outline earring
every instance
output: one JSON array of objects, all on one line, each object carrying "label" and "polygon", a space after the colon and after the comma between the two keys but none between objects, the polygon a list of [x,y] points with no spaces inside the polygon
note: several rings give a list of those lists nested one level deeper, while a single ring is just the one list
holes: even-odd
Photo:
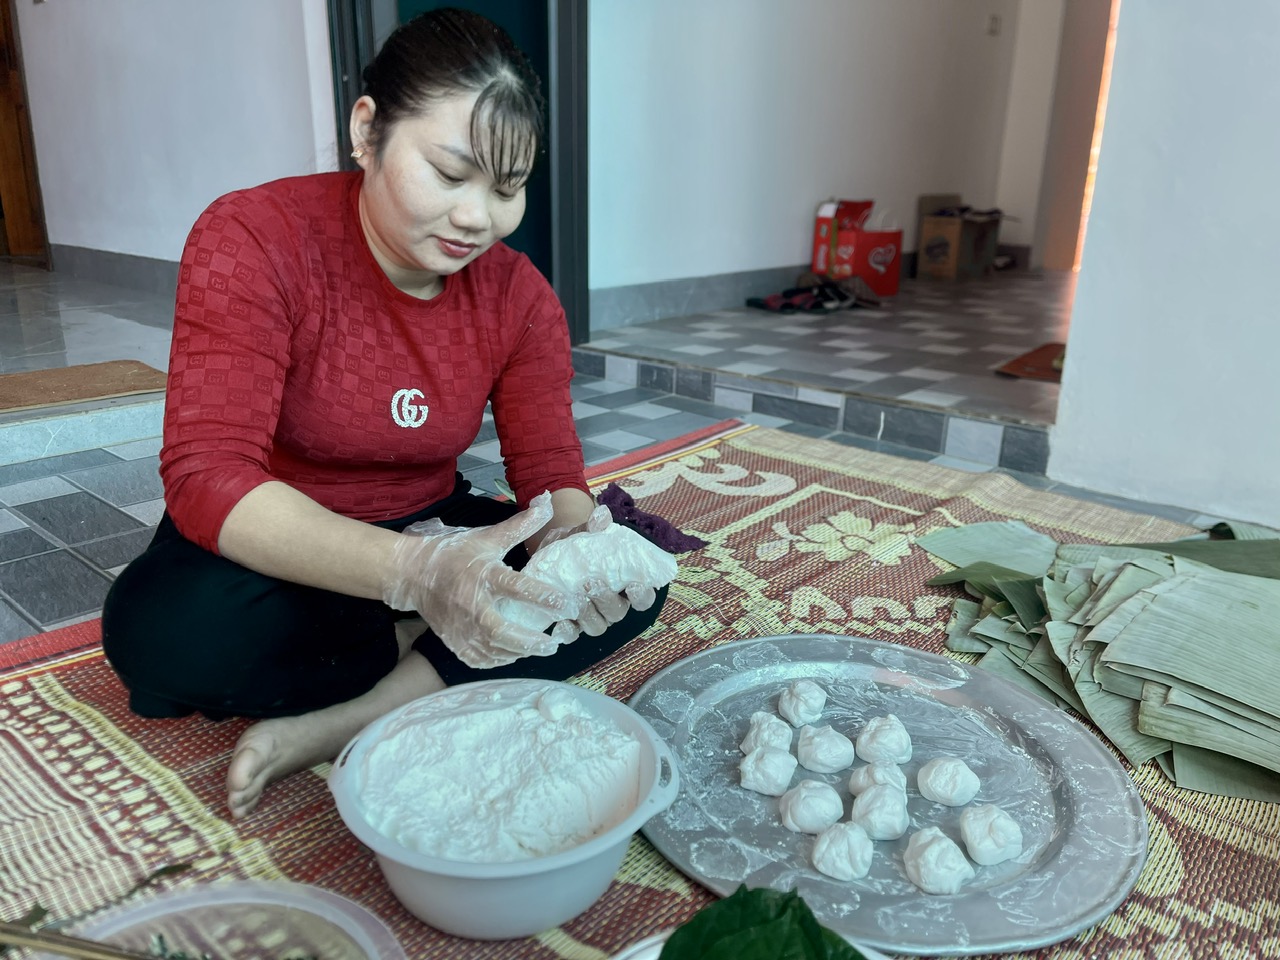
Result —
[{"label": "earring", "polygon": [[362,158],[364,154],[364,147],[356,147],[350,155],[352,159],[358,160]]}]

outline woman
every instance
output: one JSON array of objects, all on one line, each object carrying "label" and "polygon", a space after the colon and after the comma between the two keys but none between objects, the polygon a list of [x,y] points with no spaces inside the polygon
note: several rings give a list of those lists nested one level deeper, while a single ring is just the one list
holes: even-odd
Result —
[{"label": "woman", "polygon": [[[161,457],[167,509],[150,547],[116,579],[103,613],[103,648],[142,716],[239,715],[261,719],[239,738],[226,777],[232,815],[245,816],[273,780],[331,757],[376,716],[447,684],[503,675],[567,678],[649,627],[662,605],[652,583],[635,583],[618,595],[590,578],[574,596],[515,572],[539,545],[610,522],[589,494],[571,412],[569,343],[563,312],[546,281],[525,258],[498,242],[517,228],[525,207],[524,187],[540,148],[543,106],[536,77],[507,35],[478,14],[437,9],[397,29],[364,74],[365,89],[349,120],[359,171],[293,178],[230,194],[211,204],[190,233],[181,263]],[[488,401],[518,506],[472,495],[455,461],[477,436]],[[540,607],[542,622],[558,622],[553,637],[504,620],[500,599]],[[407,631],[398,611],[416,612],[426,621]]]}]

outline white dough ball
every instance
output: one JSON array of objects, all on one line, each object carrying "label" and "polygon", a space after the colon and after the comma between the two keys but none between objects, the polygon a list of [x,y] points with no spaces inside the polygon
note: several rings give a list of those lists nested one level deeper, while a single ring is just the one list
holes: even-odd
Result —
[{"label": "white dough ball", "polygon": [[907,763],[912,757],[912,745],[908,732],[895,715],[871,718],[857,738],[856,749],[858,756],[868,761],[885,760],[896,764]]},{"label": "white dough ball", "polygon": [[901,837],[909,827],[909,818],[906,794],[894,785],[878,784],[868,788],[854,799],[850,821],[862,826],[872,840],[892,840]]},{"label": "white dough ball", "polygon": [[848,788],[853,795],[859,795],[871,787],[878,784],[893,786],[905,792],[907,788],[906,777],[899,766],[889,761],[877,760],[854,770],[849,779]]},{"label": "white dough ball", "polygon": [[779,696],[778,713],[795,727],[815,723],[821,716],[827,697],[825,690],[814,681],[803,679],[791,683]]},{"label": "white dough ball", "polygon": [[814,846],[812,859],[815,868],[824,874],[838,880],[851,880],[865,877],[869,871],[873,852],[873,843],[861,826],[848,822],[840,822],[829,827],[818,836]]},{"label": "white dough ball", "polygon": [[811,771],[823,773],[832,773],[849,767],[855,759],[855,749],[851,740],[828,725],[819,727],[807,725],[800,728],[797,744],[796,754],[800,765]]},{"label": "white dough ball", "polygon": [[932,894],[954,894],[958,892],[962,884],[975,876],[975,872],[959,847],[937,827],[928,827],[912,834],[904,855],[904,866],[909,879],[924,892]]},{"label": "white dough ball", "polygon": [[996,805],[987,804],[969,808],[962,813],[960,819],[961,836],[971,859],[982,865],[993,865],[1018,856],[1022,853],[1023,837],[1020,827],[1009,814]]},{"label": "white dough ball", "polygon": [[739,748],[745,755],[760,747],[769,747],[789,751],[793,737],[792,728],[787,723],[771,713],[764,711],[758,711],[752,714],[748,731]]},{"label": "white dough ball", "polygon": [[783,825],[788,829],[795,832],[818,834],[837,822],[843,814],[843,802],[835,789],[826,783],[814,780],[804,780],[782,795],[779,801],[779,810]]},{"label": "white dough ball", "polygon": [[787,751],[769,747],[760,747],[745,756],[739,765],[741,785],[746,789],[772,796],[780,796],[786,791],[797,765],[796,759]]},{"label": "white dough ball", "polygon": [[922,796],[929,800],[951,806],[964,806],[976,796],[980,787],[980,780],[962,759],[950,757],[940,757],[929,761],[922,766],[917,775],[917,787]]}]

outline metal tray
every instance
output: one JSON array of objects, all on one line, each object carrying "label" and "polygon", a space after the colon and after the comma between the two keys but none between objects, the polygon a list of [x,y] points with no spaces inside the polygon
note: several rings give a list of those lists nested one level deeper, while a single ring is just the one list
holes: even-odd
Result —
[{"label": "metal tray", "polygon": [[[643,833],[677,868],[724,897],[741,885],[798,890],[822,923],[852,940],[895,953],[962,955],[1024,950],[1059,942],[1100,922],[1122,902],[1136,882],[1147,855],[1148,834],[1143,805],[1126,772],[1099,739],[1070,715],[982,670],[902,646],[856,637],[798,634],[732,642],[679,661],[653,676],[629,701],[674,749],[682,785],[674,805],[644,826]],[[911,826],[902,840],[877,842],[869,877],[845,883],[825,877],[810,866],[813,837],[794,833],[781,826],[776,800],[739,787],[740,741],[755,710],[776,710],[778,695],[792,680],[809,677],[827,689],[828,701],[821,721],[854,738],[869,717],[894,713],[913,737],[913,759],[906,765]],[[963,758],[983,782],[975,803],[998,803],[1020,824],[1024,837],[1023,855],[1000,865],[975,867],[978,875],[953,896],[925,895],[906,878],[901,861],[910,834],[934,824],[959,843],[959,809],[932,803],[915,791],[915,773],[924,762],[941,754]],[[798,768],[794,779],[821,779],[838,788],[849,808],[848,771],[824,775]]]}]

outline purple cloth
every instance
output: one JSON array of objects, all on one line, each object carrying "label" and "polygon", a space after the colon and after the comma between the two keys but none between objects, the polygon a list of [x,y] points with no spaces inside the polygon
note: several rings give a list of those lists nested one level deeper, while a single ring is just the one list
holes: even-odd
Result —
[{"label": "purple cloth", "polygon": [[658,516],[639,509],[636,505],[634,499],[615,483],[611,483],[597,498],[597,502],[607,506],[616,522],[625,521],[634,526],[667,552],[675,554],[696,550],[707,545],[707,541],[680,531],[668,521]]}]

